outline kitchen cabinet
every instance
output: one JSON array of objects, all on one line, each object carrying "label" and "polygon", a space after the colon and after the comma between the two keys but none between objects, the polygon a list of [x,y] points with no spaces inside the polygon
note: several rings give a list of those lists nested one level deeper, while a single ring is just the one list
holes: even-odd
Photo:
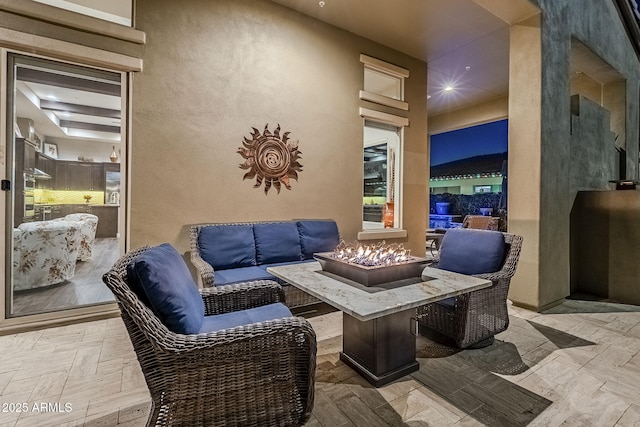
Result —
[{"label": "kitchen cabinet", "polygon": [[120,163],[104,163],[104,169],[105,173],[108,172],[120,172]]},{"label": "kitchen cabinet", "polygon": [[105,170],[103,164],[99,163],[91,164],[91,191],[104,191],[105,187]]},{"label": "kitchen cabinet", "polygon": [[55,182],[55,173],[56,161],[53,159],[41,153],[36,153],[35,160],[36,168],[46,173],[51,176],[51,179],[40,179],[36,180],[36,188],[41,189],[53,189]]},{"label": "kitchen cabinet", "polygon": [[24,170],[31,170],[35,168],[36,160],[36,151],[35,146],[23,139],[24,159]]},{"label": "kitchen cabinet", "polygon": [[67,168],[67,174],[68,172],[67,180],[68,190],[89,190],[91,186],[91,165],[83,163],[69,162]]},{"label": "kitchen cabinet", "polygon": [[[15,195],[14,206],[14,225],[16,226],[20,223],[28,221],[32,221],[32,217],[25,208],[28,203],[33,205],[33,198],[32,189],[25,188],[26,181],[23,174],[28,170],[35,168],[35,159],[36,153],[35,146],[23,138],[16,137],[15,140],[15,174],[16,178],[13,184],[13,190]],[[31,194],[26,194],[28,192]]]},{"label": "kitchen cabinet", "polygon": [[55,190],[62,190],[89,191],[104,191],[104,169],[102,163],[90,163],[67,161],[55,161]]},{"label": "kitchen cabinet", "polygon": [[64,216],[74,213],[89,213],[98,216],[98,223],[96,233],[97,238],[117,237],[118,229],[118,216],[119,206],[100,205],[80,204],[67,204],[62,206],[61,214]]},{"label": "kitchen cabinet", "polygon": [[[61,161],[57,161],[55,168],[55,190],[70,190],[74,189],[75,185],[71,185],[70,170],[70,166],[73,170],[74,174],[74,182],[80,179],[82,175],[79,173],[78,168],[74,168],[71,166],[71,162]],[[89,173],[87,179],[90,179],[90,169],[86,169]]]},{"label": "kitchen cabinet", "polygon": [[96,234],[96,238],[111,238],[117,237],[118,229],[118,216],[119,206],[112,206],[100,205],[98,206],[91,206],[91,213],[98,216],[98,224]]}]

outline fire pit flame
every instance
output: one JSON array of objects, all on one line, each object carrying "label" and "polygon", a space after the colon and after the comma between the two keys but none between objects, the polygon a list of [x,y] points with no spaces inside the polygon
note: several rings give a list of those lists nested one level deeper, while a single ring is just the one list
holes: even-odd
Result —
[{"label": "fire pit flame", "polygon": [[332,256],[336,259],[346,263],[367,266],[378,266],[399,264],[404,263],[410,260],[410,250],[404,248],[402,244],[398,245],[388,245],[383,241],[377,244],[365,245],[361,243],[356,243],[348,244],[343,241],[341,241],[334,251]]}]

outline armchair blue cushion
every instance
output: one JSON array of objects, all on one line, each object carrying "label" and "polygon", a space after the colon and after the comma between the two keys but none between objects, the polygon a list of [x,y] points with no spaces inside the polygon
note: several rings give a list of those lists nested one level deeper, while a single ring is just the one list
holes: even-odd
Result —
[{"label": "armchair blue cushion", "polygon": [[440,256],[438,267],[445,270],[469,275],[495,272],[500,270],[505,259],[506,247],[503,232],[468,229],[449,229],[444,236],[440,248]]},{"label": "armchair blue cushion", "polygon": [[166,243],[149,249],[133,259],[127,267],[127,271],[129,286],[148,307],[150,307],[167,328],[175,333],[188,334],[198,333],[201,327],[204,315],[204,303],[196,285],[182,257],[170,244]]},{"label": "armchair blue cushion", "polygon": [[304,259],[312,259],[315,252],[326,252],[333,251],[339,243],[339,233],[337,225],[335,221],[321,220],[301,220],[296,222],[299,234]]},{"label": "armchair blue cushion", "polygon": [[262,306],[239,311],[209,316],[205,316],[203,320],[199,333],[204,333],[216,331],[254,323],[283,318],[293,316],[288,308],[283,303],[274,303]]},{"label": "armchair blue cushion", "polygon": [[256,251],[256,260],[258,265],[264,264],[302,260],[301,246],[297,228],[295,223],[291,222],[285,222],[279,223],[257,223],[253,225]]},{"label": "armchair blue cushion", "polygon": [[253,225],[241,225],[225,224],[205,227],[201,229],[198,241],[200,249],[200,254],[203,260],[210,264],[215,269],[224,269],[253,266],[257,265],[256,261]]}]

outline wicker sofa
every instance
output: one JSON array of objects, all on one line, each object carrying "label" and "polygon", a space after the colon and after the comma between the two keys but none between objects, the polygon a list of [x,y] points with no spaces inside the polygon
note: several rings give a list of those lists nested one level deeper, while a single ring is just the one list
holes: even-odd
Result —
[{"label": "wicker sofa", "polygon": [[203,287],[219,286],[242,282],[261,280],[272,280],[281,284],[284,290],[286,305],[292,308],[318,303],[319,300],[301,291],[267,272],[267,267],[313,261],[313,253],[333,250],[339,244],[340,236],[337,224],[332,220],[296,220],[292,221],[225,223],[200,224],[191,226],[191,260],[201,278]]}]

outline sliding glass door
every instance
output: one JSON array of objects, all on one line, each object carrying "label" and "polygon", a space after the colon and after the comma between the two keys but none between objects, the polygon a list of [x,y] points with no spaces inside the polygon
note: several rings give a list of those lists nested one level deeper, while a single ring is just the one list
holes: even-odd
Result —
[{"label": "sliding glass door", "polygon": [[7,63],[7,145],[9,158],[7,174],[11,189],[6,188],[7,212],[5,251],[6,261],[6,317],[23,316],[113,302],[113,296],[101,280],[102,274],[110,268],[123,250],[120,217],[124,199],[124,174],[121,165],[126,141],[123,120],[126,102],[126,74],[8,52]]}]

